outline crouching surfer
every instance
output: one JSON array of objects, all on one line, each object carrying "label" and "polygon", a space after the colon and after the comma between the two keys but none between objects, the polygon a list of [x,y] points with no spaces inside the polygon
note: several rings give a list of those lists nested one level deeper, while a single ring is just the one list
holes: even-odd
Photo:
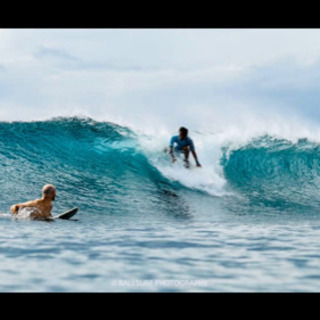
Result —
[{"label": "crouching surfer", "polygon": [[[181,127],[179,130],[179,135],[173,136],[170,141],[170,146],[169,155],[170,153],[172,159],[172,163],[176,162],[176,156],[178,156],[182,153],[184,156],[184,161],[185,167],[189,168],[189,154],[191,150],[191,152],[195,160],[197,167],[201,167],[201,165],[198,160],[193,141],[192,139],[188,137],[188,129]],[[175,148],[174,144],[176,144]]]},{"label": "crouching surfer", "polygon": [[29,213],[30,213],[29,217],[36,220],[45,220],[52,217],[51,212],[56,195],[56,187],[50,184],[48,184],[43,187],[42,192],[42,198],[27,202],[18,204],[11,206],[11,211],[14,215],[18,215],[21,209],[27,208]]}]

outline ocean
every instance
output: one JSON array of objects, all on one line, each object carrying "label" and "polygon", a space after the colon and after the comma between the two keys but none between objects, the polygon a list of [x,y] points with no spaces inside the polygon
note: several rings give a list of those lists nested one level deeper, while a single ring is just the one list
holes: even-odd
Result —
[{"label": "ocean", "polygon": [[[320,166],[320,143],[302,131],[295,133],[293,138],[266,130],[248,135],[227,135],[229,131],[191,130],[189,135],[194,140],[202,168],[185,169],[180,162],[171,165],[169,156],[164,151],[176,130],[152,134],[107,121],[100,121],[87,117],[61,117],[40,121],[28,121],[0,122],[0,292],[34,291],[49,292],[227,292],[291,292],[320,290],[320,220],[319,210]],[[79,210],[74,219],[47,222],[13,218],[10,213],[10,205],[41,197],[41,188],[49,182],[57,187],[57,195],[52,214],[58,214],[77,206]]]}]

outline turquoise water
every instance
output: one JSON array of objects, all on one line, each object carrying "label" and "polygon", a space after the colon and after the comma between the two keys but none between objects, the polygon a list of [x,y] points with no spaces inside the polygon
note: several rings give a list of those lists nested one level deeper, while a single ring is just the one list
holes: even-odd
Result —
[{"label": "turquoise water", "polygon": [[[57,118],[49,121],[0,123],[0,171],[0,291],[225,291],[320,291],[320,217],[319,212],[320,146],[304,137],[294,142],[268,135],[258,136],[240,145],[227,144],[209,145],[206,152],[200,147],[199,156],[204,168],[187,170],[178,164],[172,166],[159,146],[162,142],[119,125],[78,118]],[[39,197],[44,183],[54,183],[57,188],[57,196],[52,213],[57,214],[76,206],[80,208],[75,221],[44,222],[12,219],[9,209],[12,204]]]}]

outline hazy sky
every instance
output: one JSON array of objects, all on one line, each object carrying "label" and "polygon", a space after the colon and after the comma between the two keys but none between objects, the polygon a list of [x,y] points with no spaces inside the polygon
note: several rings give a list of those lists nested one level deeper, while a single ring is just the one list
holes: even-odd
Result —
[{"label": "hazy sky", "polygon": [[89,115],[95,118],[120,119],[134,123],[165,123],[176,126],[182,117],[185,122],[200,125],[220,117],[227,118],[243,112],[273,112],[303,116],[318,122],[320,118],[319,104],[320,66],[320,30],[316,29],[114,29],[0,29],[0,120],[29,120],[77,114]]}]

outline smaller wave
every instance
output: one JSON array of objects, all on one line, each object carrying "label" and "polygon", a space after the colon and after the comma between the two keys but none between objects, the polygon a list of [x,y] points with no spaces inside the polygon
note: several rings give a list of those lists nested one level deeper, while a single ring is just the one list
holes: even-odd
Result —
[{"label": "smaller wave", "polygon": [[306,139],[300,139],[295,143],[289,141],[284,139],[279,139],[266,135],[254,139],[245,146],[235,149],[225,148],[221,163],[223,167],[225,176],[229,184],[252,200],[261,202],[265,204],[280,206],[320,206],[320,145],[309,141]]}]

